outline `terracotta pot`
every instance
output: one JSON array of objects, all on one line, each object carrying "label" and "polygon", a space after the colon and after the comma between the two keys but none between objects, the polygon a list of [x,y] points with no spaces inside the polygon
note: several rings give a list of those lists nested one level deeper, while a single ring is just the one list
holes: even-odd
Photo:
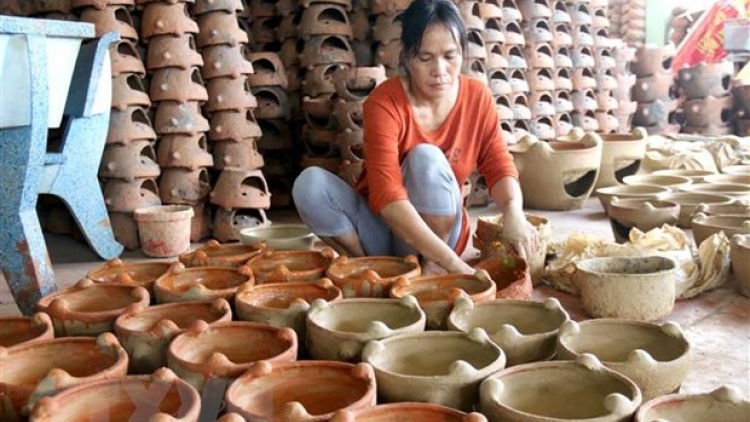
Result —
[{"label": "terracotta pot", "polygon": [[333,260],[334,251],[328,247],[320,251],[283,251],[267,250],[251,259],[247,264],[251,268],[257,283],[261,284],[270,282],[295,281],[314,281],[324,276],[327,269]]},{"label": "terracotta pot", "polygon": [[123,313],[115,322],[114,331],[130,357],[130,373],[148,374],[159,368],[167,365],[167,349],[169,344],[174,337],[199,321],[204,321],[209,324],[232,321],[232,313],[228,302],[223,299],[218,299],[211,302],[186,302],[152,306],[144,309],[130,309]]},{"label": "terracotta pot", "polygon": [[[247,372],[230,386],[225,395],[228,411],[238,413],[247,420],[270,420],[282,422],[328,421],[335,412],[341,410],[355,410],[372,407],[376,404],[376,383],[372,368],[368,365],[328,361],[306,361],[274,363],[262,361],[253,364]],[[321,391],[325,391],[324,400],[321,396]]]},{"label": "terracotta pot", "polygon": [[643,157],[646,150],[647,134],[643,128],[635,128],[628,134],[604,134],[600,135],[603,141],[602,146],[602,157],[598,177],[595,185],[595,189],[616,185],[622,182],[623,178],[637,173],[640,168]]},{"label": "terracotta pot", "polygon": [[255,282],[252,269],[246,265],[238,268],[206,267],[187,268],[181,263],[175,263],[170,266],[169,270],[155,281],[154,288],[157,303],[163,303],[197,301],[210,301],[220,298],[232,301],[236,292],[251,287]]},{"label": "terracotta pot", "polygon": [[425,331],[426,317],[414,297],[408,296],[399,300],[391,299],[347,299],[335,302],[314,301],[307,315],[307,345],[313,359],[355,362],[360,362],[362,350],[369,340],[379,340],[401,334]]},{"label": "terracotta pot", "polygon": [[579,322],[567,321],[561,326],[556,348],[558,360],[573,360],[585,353],[590,353],[596,356],[603,365],[626,376],[638,385],[644,401],[677,391],[687,376],[690,368],[690,346],[679,325],[669,322],[659,325],[641,322],[616,319],[596,319]]},{"label": "terracotta pot", "polygon": [[387,297],[391,287],[399,277],[413,278],[421,275],[421,268],[416,257],[410,255],[406,257],[389,257],[381,256],[350,258],[346,256],[340,256],[332,261],[326,272],[326,276],[331,279],[334,284],[341,289],[345,298],[358,297]]},{"label": "terracotta pot", "polygon": [[203,321],[199,321],[184,332],[176,336],[169,345],[167,357],[168,366],[182,379],[189,383],[200,392],[207,392],[214,381],[239,378],[256,361],[281,362],[297,360],[297,337],[294,331],[288,328],[279,328],[252,322],[229,322],[210,325]]},{"label": "terracotta pot", "polygon": [[117,144],[126,144],[130,142],[144,140],[151,141],[155,141],[157,136],[152,127],[151,121],[143,107],[139,106],[133,106],[121,111],[113,108],[110,112],[109,130],[107,136],[106,145]]},{"label": "terracotta pot", "polygon": [[[490,377],[481,384],[480,392],[482,413],[492,422],[498,422],[508,420],[530,422],[596,421],[601,422],[625,422],[630,420],[642,401],[642,396],[636,384],[624,376],[603,366],[596,357],[586,353],[574,362],[539,362],[512,367]],[[555,394],[547,394],[552,390]],[[534,384],[534,388],[527,387]]]},{"label": "terracotta pot", "polygon": [[750,412],[750,401],[743,398],[743,393],[733,386],[722,386],[710,392],[699,394],[677,394],[667,395],[653,399],[643,404],[635,415],[635,422],[644,422],[668,420],[678,420],[686,422],[696,422],[709,420],[716,421],[743,421]]},{"label": "terracotta pot", "polygon": [[120,284],[134,286],[138,285],[146,288],[153,293],[153,284],[157,278],[166,273],[172,263],[166,262],[155,262],[151,261],[133,262],[124,262],[118,258],[109,261],[105,264],[89,271],[86,277],[98,283],[111,284]]},{"label": "terracotta pot", "polygon": [[56,337],[77,336],[96,336],[104,332],[111,331],[116,318],[128,308],[143,309],[149,305],[150,297],[148,290],[140,286],[108,284],[95,284],[92,280],[82,279],[74,285],[41,298],[37,303],[36,307],[37,311],[44,312],[51,316]]},{"label": "terracotta pot", "polygon": [[[477,328],[467,333],[436,331],[406,334],[369,342],[362,353],[363,361],[370,363],[374,367],[378,383],[378,395],[381,402],[413,401],[439,404],[466,411],[473,408],[479,397],[479,384],[488,376],[504,368],[506,361],[503,351],[491,341],[484,330]],[[440,353],[423,353],[426,350],[440,351]]]},{"label": "terracotta pot", "polygon": [[605,212],[609,214],[609,206],[613,197],[617,197],[621,199],[656,199],[658,195],[664,194],[672,192],[672,190],[666,187],[643,185],[618,185],[608,187],[600,188],[596,190],[598,198]]},{"label": "terracotta pot", "polygon": [[624,243],[629,241],[629,234],[632,229],[636,228],[643,232],[647,232],[653,229],[661,227],[666,224],[669,225],[675,225],[680,215],[680,205],[674,202],[656,200],[652,199],[625,199],[621,200],[617,197],[613,197],[610,205],[608,214],[615,240],[619,243]]},{"label": "terracotta pot", "polygon": [[436,330],[443,330],[447,327],[446,322],[448,316],[458,298],[467,297],[476,302],[480,302],[495,299],[497,290],[495,282],[472,275],[458,274],[446,274],[444,275],[424,276],[416,277],[411,279],[399,278],[390,291],[390,296],[396,298],[402,298],[408,295],[415,297],[427,316],[427,329]]},{"label": "terracotta pot", "polygon": [[497,299],[510,299],[531,300],[532,284],[527,262],[513,253],[503,256],[499,256],[485,259],[474,265],[475,268],[486,270],[496,285],[497,290],[495,295]]},{"label": "terracotta pot", "polygon": [[734,67],[730,61],[720,61],[720,62],[708,64],[704,62],[700,62],[694,66],[682,68],[678,72],[678,79],[684,96],[688,99],[696,99],[711,96],[718,97],[730,95],[731,81]]},{"label": "terracotta pot", "polygon": [[98,380],[73,387],[50,398],[43,398],[33,410],[32,421],[49,422],[79,420],[135,420],[189,422],[197,422],[202,402],[197,391],[167,368],[161,368],[151,375],[132,376],[116,379]]},{"label": "terracotta pot", "polygon": [[161,205],[158,187],[155,178],[139,178],[129,182],[124,180],[112,179],[107,180],[103,190],[103,194],[105,199],[105,204],[109,213],[118,212],[132,214],[136,209],[154,206]]},{"label": "terracotta pot", "polygon": [[391,404],[384,404],[355,411],[340,411],[335,413],[331,419],[331,422],[376,422],[399,421],[422,422],[485,422],[488,420],[478,412],[466,413],[447,407],[439,405],[427,403],[393,403]]},{"label": "terracotta pot", "polygon": [[44,397],[54,395],[67,388],[101,379],[119,378],[126,375],[128,356],[112,333],[104,333],[96,338],[74,337],[45,340],[24,344],[9,348],[0,347],[0,365],[3,369],[0,373],[0,420],[8,421],[25,420],[38,401]]},{"label": "terracotta pot", "polygon": [[651,321],[662,318],[670,314],[673,308],[675,299],[675,281],[677,264],[672,259],[660,256],[649,256],[645,257],[601,257],[584,259],[575,263],[576,270],[575,279],[580,290],[583,308],[588,315],[597,318],[607,317]]},{"label": "terracotta pot", "polygon": [[226,211],[243,208],[257,208],[266,209],[270,207],[270,197],[268,187],[263,173],[259,170],[244,170],[239,168],[231,167],[223,170],[210,193],[210,203],[221,206]]},{"label": "terracotta pot", "polygon": [[46,340],[54,338],[54,331],[52,321],[48,315],[40,311],[29,317],[24,316],[18,317],[8,315],[0,317],[0,347],[4,348],[42,340]]},{"label": "terracotta pot", "polygon": [[205,243],[203,246],[180,255],[178,260],[186,267],[217,267],[236,268],[240,267],[262,251],[263,245],[227,244],[221,244],[217,241],[213,239]]},{"label": "terracotta pot", "polygon": [[467,299],[459,299],[448,318],[448,327],[452,330],[467,332],[478,327],[486,331],[492,341],[506,353],[508,367],[529,362],[552,359],[558,330],[561,324],[570,318],[556,299],[549,298],[543,302],[515,300],[495,300],[476,304]]},{"label": "terracotta pot", "polygon": [[248,228],[268,225],[270,223],[263,209],[239,209],[227,211],[221,208],[217,208],[213,223],[213,236],[221,242],[240,241],[240,232],[244,229]]},{"label": "terracotta pot", "polygon": [[728,239],[737,234],[750,234],[750,217],[740,216],[710,216],[698,211],[693,216],[691,224],[693,231],[693,235],[696,246],[700,246],[702,242],[712,235],[722,231]]}]

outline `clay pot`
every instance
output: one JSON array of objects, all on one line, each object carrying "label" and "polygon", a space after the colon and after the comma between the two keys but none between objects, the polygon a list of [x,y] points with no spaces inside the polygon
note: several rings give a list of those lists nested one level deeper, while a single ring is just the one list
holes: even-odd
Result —
[{"label": "clay pot", "polygon": [[133,106],[121,111],[114,108],[110,111],[110,117],[109,130],[107,136],[106,145],[117,144],[126,144],[133,141],[155,141],[157,136],[152,127],[151,121],[142,106]]},{"label": "clay pot", "polygon": [[643,128],[635,128],[628,134],[604,134],[600,135],[602,139],[602,157],[598,177],[595,185],[595,189],[616,185],[622,182],[623,178],[637,173],[640,168],[643,157],[646,150],[647,134]]},{"label": "clay pot", "polygon": [[203,246],[180,255],[178,260],[186,267],[217,267],[236,268],[240,267],[263,250],[263,245],[227,244],[221,244],[217,241],[213,239],[205,243]]},{"label": "clay pot", "polygon": [[225,168],[221,173],[213,189],[210,194],[210,200],[212,204],[218,205],[227,211],[240,208],[258,208],[267,209],[270,205],[270,196],[265,178],[263,174],[260,170],[253,170],[249,171],[238,168]]},{"label": "clay pot", "polygon": [[686,177],[692,180],[693,183],[701,183],[705,182],[705,178],[715,174],[714,172],[706,170],[690,169],[666,169],[662,170],[656,170],[650,174],[656,175],[673,176],[679,176]]},{"label": "clay pot", "polygon": [[126,376],[128,357],[112,333],[103,333],[96,338],[82,337],[73,337],[45,340],[19,345],[9,348],[0,347],[0,365],[3,369],[0,373],[0,420],[7,421],[25,420],[38,401],[44,397],[54,395],[67,388],[101,379],[119,378]]},{"label": "clay pot", "polygon": [[615,196],[621,199],[656,199],[658,195],[672,192],[672,190],[666,187],[643,185],[618,185],[608,187],[600,188],[596,190],[597,195],[600,202],[606,213],[609,213],[609,206],[612,199]]},{"label": "clay pot", "polygon": [[0,347],[5,348],[18,345],[42,340],[46,340],[54,338],[54,331],[52,321],[48,315],[42,312],[39,312],[29,317],[24,316],[18,317],[8,315],[0,317]]},{"label": "clay pot", "polygon": [[719,184],[733,184],[746,185],[750,184],[750,175],[744,174],[737,174],[725,173],[723,174],[712,174],[704,178],[704,183]]},{"label": "clay pot", "polygon": [[398,300],[392,299],[347,299],[335,302],[314,301],[307,315],[307,345],[313,359],[353,362],[360,362],[362,350],[368,341],[385,339],[400,334],[425,331],[426,316],[413,296],[407,296]]},{"label": "clay pot", "polygon": [[118,212],[132,214],[136,209],[154,206],[161,205],[158,187],[155,178],[139,178],[129,182],[124,180],[112,179],[107,180],[104,186],[103,193],[105,200],[105,204],[109,213]]},{"label": "clay pot", "polygon": [[575,280],[580,290],[583,308],[588,315],[596,318],[607,317],[651,321],[662,318],[670,314],[674,306],[675,294],[676,263],[672,259],[660,256],[648,256],[646,257],[600,257],[583,259],[575,263],[576,271]]},{"label": "clay pot", "polygon": [[197,391],[167,368],[161,368],[151,375],[129,376],[118,379],[99,380],[76,386],[54,396],[42,399],[33,411],[32,420],[48,422],[79,420],[137,420],[188,422],[198,422],[201,405],[201,400]]},{"label": "clay pot", "polygon": [[531,136],[520,139],[518,143],[509,147],[514,157],[526,206],[533,209],[550,210],[568,210],[581,208],[593,189],[598,174],[602,151],[602,140],[597,134],[588,134],[579,142],[543,142]]},{"label": "clay pot", "polygon": [[496,285],[496,293],[495,297],[498,299],[512,299],[527,300],[531,299],[532,285],[529,269],[526,261],[512,253],[505,256],[499,256],[486,259],[474,265],[475,268],[487,271]]},{"label": "clay pot", "polygon": [[399,421],[422,422],[433,422],[437,421],[446,422],[487,422],[486,418],[479,413],[473,412],[468,414],[448,407],[427,403],[394,403],[380,405],[355,411],[342,411],[336,412],[330,420],[333,422],[376,422]]},{"label": "clay pot", "polygon": [[43,297],[37,302],[36,311],[45,312],[51,317],[56,337],[77,336],[96,336],[104,332],[111,331],[116,318],[127,308],[132,307],[139,309],[147,307],[150,301],[148,290],[140,286],[108,284],[95,284],[92,280],[82,279],[74,285]]},{"label": "clay pot", "polygon": [[212,387],[212,382],[238,378],[256,361],[281,362],[294,361],[297,357],[297,337],[294,331],[289,328],[279,328],[252,322],[229,322],[210,325],[203,321],[199,321],[184,332],[176,336],[169,345],[167,357],[168,366],[182,379],[186,381],[199,391],[206,392]]},{"label": "clay pot", "polygon": [[324,276],[327,269],[334,259],[334,251],[328,247],[320,251],[284,251],[266,250],[250,260],[247,264],[252,270],[257,284],[272,282],[301,281],[314,281]]},{"label": "clay pot", "polygon": [[149,261],[137,262],[129,262],[125,263],[117,258],[107,262],[107,263],[88,272],[86,277],[98,283],[109,284],[119,284],[133,286],[142,286],[151,291],[155,280],[166,272],[171,264],[168,262],[153,262]]},{"label": "clay pot", "polygon": [[345,298],[358,297],[388,297],[391,286],[399,277],[412,278],[421,275],[421,268],[415,256],[411,255],[405,257],[391,257],[381,256],[350,258],[346,256],[340,256],[332,261],[326,271],[326,275],[335,285],[341,289]]},{"label": "clay pot", "polygon": [[[742,176],[750,176],[750,164],[740,164],[736,165],[723,166],[720,171],[725,174],[735,175]],[[747,179],[742,179],[745,180]]]},{"label": "clay pot", "polygon": [[642,422],[676,420],[685,422],[714,421],[743,421],[750,412],[750,401],[743,399],[743,394],[734,386],[722,386],[710,392],[699,394],[677,394],[667,395],[653,399],[643,404],[635,415],[635,422]]},{"label": "clay pot", "polygon": [[240,232],[244,229],[248,228],[268,225],[270,223],[263,209],[239,209],[227,211],[221,208],[217,208],[213,224],[213,236],[221,242],[240,241]]},{"label": "clay pot", "polygon": [[706,204],[702,203],[695,207],[695,212],[700,212],[710,216],[741,216],[750,219],[750,204],[744,203],[743,201],[735,200],[734,202],[726,204]]},{"label": "clay pot", "polygon": [[236,292],[251,287],[255,282],[252,269],[246,265],[238,268],[204,267],[187,268],[181,263],[173,263],[167,272],[155,281],[154,288],[157,303],[164,303],[198,301],[211,301],[217,298],[221,298],[232,301]]},{"label": "clay pot", "polygon": [[662,186],[674,190],[678,190],[691,184],[692,184],[692,179],[682,176],[671,176],[647,174],[639,174],[637,175],[631,175],[623,178],[623,183],[626,185],[631,185]]},{"label": "clay pot", "polygon": [[729,61],[720,61],[720,62],[708,64],[704,62],[697,63],[695,66],[683,68],[678,71],[678,77],[683,95],[688,99],[698,99],[711,96],[716,97],[726,96],[730,94],[731,82],[732,76],[734,72],[732,63]]},{"label": "clay pot", "polygon": [[692,217],[698,206],[702,204],[711,205],[725,205],[733,203],[735,199],[729,196],[717,194],[697,192],[669,192],[656,195],[657,199],[676,203],[680,205],[680,211],[677,222],[677,226],[683,228],[691,228],[692,224]]},{"label": "clay pot", "polygon": [[[225,395],[228,411],[237,413],[247,420],[271,420],[281,422],[301,422],[326,421],[330,419],[334,412],[341,410],[355,410],[372,407],[376,404],[376,383],[372,368],[365,364],[353,364],[330,361],[304,361],[275,363],[263,361],[253,364],[247,372],[230,386]],[[325,395],[321,397],[321,391],[325,391]]]},{"label": "clay pot", "polygon": [[613,197],[610,204],[608,214],[615,240],[619,243],[624,243],[629,241],[629,234],[632,228],[636,228],[643,232],[647,232],[653,229],[661,227],[666,224],[669,225],[675,225],[678,219],[680,212],[680,205],[674,202],[663,201],[651,199],[625,199],[621,200],[617,197]]},{"label": "clay pot", "polygon": [[501,348],[506,355],[508,367],[529,362],[551,359],[554,355],[555,341],[560,325],[570,317],[555,298],[549,298],[543,302],[539,302],[503,299],[474,304],[470,299],[458,299],[448,318],[448,327],[452,330],[467,332],[478,327],[486,331],[493,342]]},{"label": "clay pot", "polygon": [[680,191],[700,193],[706,193],[724,195],[741,200],[750,200],[750,186],[748,185],[729,183],[702,183],[698,184],[693,184],[680,188]]},{"label": "clay pot", "polygon": [[[462,410],[472,409],[479,397],[478,387],[484,378],[504,368],[506,361],[503,351],[491,341],[484,330],[476,328],[467,333],[436,331],[406,334],[369,342],[362,353],[362,359],[374,367],[378,383],[378,396],[382,402],[412,401],[433,403],[447,406]],[[439,353],[424,353],[425,350],[441,351]]]},{"label": "clay pot", "polygon": [[703,241],[712,235],[719,232],[724,232],[727,238],[731,238],[734,234],[750,234],[750,217],[742,216],[726,216],[722,215],[716,216],[710,216],[698,211],[693,216],[691,224],[693,231],[693,235],[696,246],[700,246]]},{"label": "clay pot", "polygon": [[480,302],[494,299],[497,291],[495,282],[472,275],[458,274],[446,274],[444,275],[424,276],[416,277],[411,279],[399,278],[391,289],[390,296],[396,298],[402,298],[408,295],[415,297],[427,316],[427,329],[436,330],[443,330],[447,327],[446,320],[457,299],[465,296],[476,302]]},{"label": "clay pot", "polygon": [[130,142],[126,144],[112,144],[106,147],[103,153],[98,173],[99,177],[122,179],[126,181],[131,182],[139,178],[151,178],[158,177],[160,173],[159,165],[156,162],[155,152],[150,141],[146,140],[139,140]]},{"label": "clay pot", "polygon": [[130,357],[130,372],[142,374],[151,373],[158,368],[167,365],[167,349],[169,344],[174,337],[199,321],[204,321],[208,324],[231,321],[232,313],[228,302],[223,299],[218,299],[212,302],[194,302],[176,303],[152,306],[144,309],[127,309],[115,322],[114,331]]},{"label": "clay pot", "polygon": [[502,371],[483,381],[480,388],[481,410],[490,422],[497,422],[510,420],[529,422],[576,421],[625,422],[630,420],[642,401],[642,397],[637,385],[623,375],[608,369],[592,354],[585,354],[572,362],[540,362],[516,366]]},{"label": "clay pot", "polygon": [[659,325],[641,322],[616,319],[597,319],[579,322],[567,321],[561,326],[556,348],[558,360],[573,360],[585,353],[590,353],[596,356],[604,366],[626,376],[638,385],[644,401],[679,390],[681,384],[687,376],[690,368],[690,346],[679,325],[669,322]]}]

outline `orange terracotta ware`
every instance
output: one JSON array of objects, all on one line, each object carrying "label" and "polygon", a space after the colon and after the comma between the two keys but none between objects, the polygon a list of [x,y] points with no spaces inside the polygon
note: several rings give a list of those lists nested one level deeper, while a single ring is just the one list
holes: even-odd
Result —
[{"label": "orange terracotta ware", "polygon": [[87,274],[87,278],[99,283],[133,285],[139,285],[145,287],[153,292],[152,288],[155,280],[166,272],[171,264],[168,262],[154,262],[150,261],[136,262],[124,262],[119,259],[114,259],[101,266],[92,270]]},{"label": "orange terracotta ware", "polygon": [[524,259],[516,257],[504,257],[502,258],[491,258],[478,262],[474,267],[478,269],[482,269],[487,271],[497,287],[496,296],[497,299],[507,299],[530,300],[532,292],[532,283],[528,267]]},{"label": "orange terracotta ware", "polygon": [[381,422],[398,421],[421,422],[486,422],[487,420],[481,413],[473,412],[468,414],[449,407],[429,403],[409,402],[385,404],[356,411],[340,411],[335,414],[330,422]]},{"label": "orange terracotta ware", "polygon": [[157,303],[165,303],[195,301],[209,301],[220,298],[232,301],[236,292],[251,287],[255,281],[252,270],[246,266],[237,268],[205,267],[186,268],[182,263],[174,263],[165,274],[158,278],[153,286]]},{"label": "orange terracotta ware", "polygon": [[243,265],[249,260],[260,253],[263,248],[262,244],[255,245],[237,244],[221,244],[216,240],[212,239],[199,248],[185,253],[179,256],[179,261],[187,267],[220,267],[237,268]]},{"label": "orange terracotta ware", "polygon": [[337,287],[341,289],[345,298],[358,297],[388,297],[391,287],[399,277],[412,278],[421,275],[421,268],[415,255],[404,257],[395,257],[379,256],[352,258],[341,256],[335,259],[327,270],[327,275]]},{"label": "orange terracotta ware", "polygon": [[9,347],[41,340],[45,340],[54,338],[54,334],[53,325],[49,315],[40,312],[28,317],[4,316],[0,317],[0,347]]},{"label": "orange terracotta ware", "polygon": [[320,251],[285,251],[267,250],[250,260],[247,265],[253,270],[257,284],[275,282],[300,281],[313,281],[322,278],[334,257],[334,251],[328,247]]}]

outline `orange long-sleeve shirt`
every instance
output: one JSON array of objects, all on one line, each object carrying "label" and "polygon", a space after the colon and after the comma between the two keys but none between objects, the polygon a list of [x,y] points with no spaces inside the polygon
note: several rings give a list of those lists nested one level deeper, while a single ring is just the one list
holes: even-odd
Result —
[{"label": "orange long-sleeve shirt", "polygon": [[[378,214],[382,208],[394,201],[408,198],[402,175],[401,165],[407,153],[415,146],[424,143],[434,144],[444,152],[459,184],[459,190],[476,166],[490,188],[500,179],[507,176],[518,177],[518,173],[498,126],[498,118],[493,98],[489,90],[480,81],[461,75],[458,97],[455,105],[444,122],[437,130],[430,132],[422,129],[415,119],[409,99],[399,78],[391,77],[379,85],[368,97],[363,106],[364,120],[364,159],[363,171],[357,183],[357,190],[367,198],[373,211]],[[469,226],[464,224],[464,237],[468,238]]]}]

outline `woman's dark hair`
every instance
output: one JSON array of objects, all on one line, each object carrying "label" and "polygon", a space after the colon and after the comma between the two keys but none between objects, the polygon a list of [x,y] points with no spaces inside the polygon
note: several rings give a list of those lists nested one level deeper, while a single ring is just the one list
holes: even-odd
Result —
[{"label": "woman's dark hair", "polygon": [[451,0],[414,0],[402,14],[402,32],[401,36],[402,48],[399,64],[402,72],[408,76],[407,59],[415,57],[419,51],[425,31],[430,26],[436,24],[444,26],[452,32],[457,42],[461,47],[461,52],[465,64],[468,45],[467,32],[458,8]]}]

